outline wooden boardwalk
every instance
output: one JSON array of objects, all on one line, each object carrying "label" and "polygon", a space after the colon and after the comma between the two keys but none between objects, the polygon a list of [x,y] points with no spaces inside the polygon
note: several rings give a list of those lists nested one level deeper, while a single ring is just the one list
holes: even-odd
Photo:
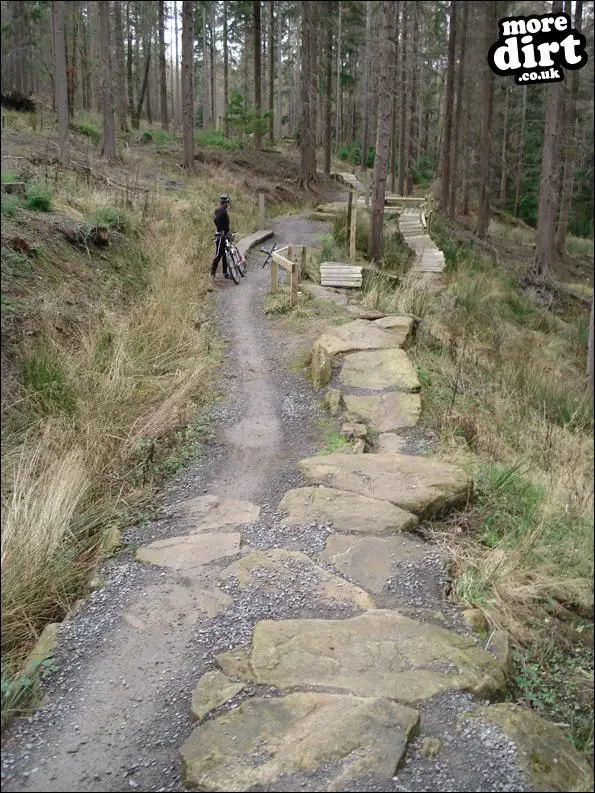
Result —
[{"label": "wooden boardwalk", "polygon": [[[438,274],[445,269],[445,255],[437,246],[428,233],[426,217],[426,201],[422,198],[408,197],[387,193],[385,199],[387,220],[394,221],[405,242],[415,252],[415,259],[409,271],[423,275]],[[353,173],[337,172],[332,174],[335,179],[349,188],[356,188],[360,194],[357,201],[358,208],[367,206],[364,195],[366,188]]]}]

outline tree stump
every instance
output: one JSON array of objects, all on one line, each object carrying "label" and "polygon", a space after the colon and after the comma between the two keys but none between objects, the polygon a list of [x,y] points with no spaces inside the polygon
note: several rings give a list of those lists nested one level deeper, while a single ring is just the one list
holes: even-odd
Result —
[{"label": "tree stump", "polygon": [[97,225],[94,230],[94,244],[98,246],[109,246],[108,226],[101,226]]}]

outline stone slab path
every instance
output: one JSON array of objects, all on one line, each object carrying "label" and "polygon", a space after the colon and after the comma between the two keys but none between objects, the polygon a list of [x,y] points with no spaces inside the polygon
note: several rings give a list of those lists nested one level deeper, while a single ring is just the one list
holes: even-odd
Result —
[{"label": "stone slab path", "polygon": [[[302,376],[285,374],[278,357],[285,338],[261,317],[261,301],[269,276],[249,257],[250,274],[239,287],[224,283],[219,301],[229,341],[229,404],[220,409],[219,458],[215,452],[179,481],[164,523],[127,535],[128,557],[118,557],[105,571],[105,585],[61,628],[55,657],[64,669],[46,686],[47,702],[31,720],[16,726],[8,737],[2,762],[3,791],[185,791],[492,791],[571,790],[583,782],[588,770],[557,729],[514,705],[493,704],[505,696],[511,656],[505,634],[476,635],[444,595],[448,559],[414,533],[420,522],[465,504],[474,494],[469,474],[435,458],[403,454],[399,429],[414,426],[420,414],[419,383],[405,351],[413,319],[345,308],[344,324],[328,326],[313,340],[310,365],[318,396]],[[349,446],[333,454],[316,454],[309,439],[316,414],[312,407],[325,390],[338,392],[337,409]],[[275,232],[281,243],[310,244],[326,226],[295,217],[276,221]]]}]

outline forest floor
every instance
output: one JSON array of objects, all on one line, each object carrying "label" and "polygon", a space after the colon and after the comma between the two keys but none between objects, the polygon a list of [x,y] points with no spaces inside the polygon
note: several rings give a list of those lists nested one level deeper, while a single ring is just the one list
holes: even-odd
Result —
[{"label": "forest floor", "polygon": [[[253,252],[248,258],[249,275],[238,285],[220,279],[214,299],[203,292],[200,340],[214,357],[220,400],[201,403],[201,421],[212,429],[200,439],[201,456],[164,485],[158,517],[127,529],[122,536],[124,549],[102,566],[93,591],[62,624],[51,667],[44,672],[43,691],[47,699],[37,713],[14,722],[3,735],[2,779],[5,790],[183,790],[180,749],[187,738],[186,773],[192,789],[247,789],[241,778],[250,755],[250,790],[528,790],[533,788],[509,738],[490,721],[466,723],[464,715],[482,706],[510,656],[473,633],[444,594],[448,578],[436,546],[413,536],[399,568],[389,568],[372,587],[342,565],[339,552],[332,563],[322,555],[333,532],[328,522],[316,520],[289,526],[277,510],[283,495],[305,483],[296,468],[301,459],[344,448],[339,421],[330,417],[301,370],[311,344],[325,328],[347,322],[346,309],[315,300],[303,302],[291,316],[268,318],[263,311],[269,275]],[[449,684],[407,705],[388,707],[381,694],[366,695],[353,682],[338,688],[336,700],[323,694],[324,684],[314,682],[309,694],[295,676],[301,664],[317,666],[315,654],[293,665],[292,704],[287,712],[275,712],[281,687],[265,675],[250,677],[235,656],[250,649],[254,627],[263,620],[327,620],[346,624],[359,615],[397,608],[426,638],[457,636],[450,664],[439,658],[423,661],[417,675],[449,675],[466,653],[486,653],[468,665],[484,669],[484,677],[467,685],[478,697]],[[260,187],[280,202],[294,197],[295,162],[266,169],[274,157],[240,153],[227,154],[218,167],[218,183],[232,181],[243,197]],[[231,649],[236,690],[207,707],[201,701],[233,681],[210,677],[210,689],[195,695],[194,707],[210,732],[200,733],[201,752],[213,760],[197,787],[191,736],[197,724],[190,712],[193,688]],[[270,219],[277,243],[319,245],[331,226],[307,219],[307,211]],[[435,428],[423,423],[408,435],[406,454],[425,457],[435,446]],[[170,163],[144,171],[135,183],[174,191],[184,186],[173,178]],[[24,140],[7,136],[13,158],[23,156]],[[316,200],[346,197],[328,183]],[[200,249],[202,273],[208,268],[209,245]],[[255,211],[241,220],[246,231],[254,229]],[[203,176],[212,180],[213,156],[210,150]],[[282,655],[283,640],[262,651]],[[226,723],[242,745],[228,743]],[[190,206],[189,225],[178,226],[182,234],[197,219]],[[178,320],[187,323],[196,311],[195,305]],[[254,730],[270,723],[260,743]],[[581,258],[571,279],[582,280]],[[382,678],[384,659],[370,673]],[[249,699],[259,715],[251,722]],[[346,734],[329,727],[345,723]],[[574,774],[585,770],[568,760]],[[309,731],[321,747],[308,743]],[[197,234],[209,228],[199,220]],[[130,177],[112,175],[120,184]]]}]

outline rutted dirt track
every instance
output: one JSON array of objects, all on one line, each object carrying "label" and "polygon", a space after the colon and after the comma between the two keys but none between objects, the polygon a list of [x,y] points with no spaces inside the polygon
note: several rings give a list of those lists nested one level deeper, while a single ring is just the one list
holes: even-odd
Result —
[{"label": "rutted dirt track", "polygon": [[[205,667],[207,649],[200,640],[199,627],[231,600],[213,586],[219,570],[202,566],[182,574],[136,563],[129,552],[106,565],[103,588],[95,592],[75,617],[64,623],[56,655],[59,673],[47,681],[48,703],[32,718],[13,727],[4,743],[2,767],[3,791],[119,791],[129,787],[144,790],[181,790],[179,746],[193,726],[188,712],[192,690]],[[247,499],[262,506],[295,484],[295,462],[313,450],[312,416],[317,415],[305,383],[287,371],[286,363],[262,316],[262,302],[270,277],[257,250],[248,257],[249,275],[237,286],[218,275],[219,311],[223,334],[229,340],[226,401],[215,409],[218,439],[197,466],[175,481],[167,492],[165,518],[147,529],[130,532],[124,539],[133,544],[185,533],[195,520],[192,510],[184,510],[185,500],[208,493],[226,499]],[[309,244],[329,228],[325,225],[292,217],[275,223],[276,241]]]}]

